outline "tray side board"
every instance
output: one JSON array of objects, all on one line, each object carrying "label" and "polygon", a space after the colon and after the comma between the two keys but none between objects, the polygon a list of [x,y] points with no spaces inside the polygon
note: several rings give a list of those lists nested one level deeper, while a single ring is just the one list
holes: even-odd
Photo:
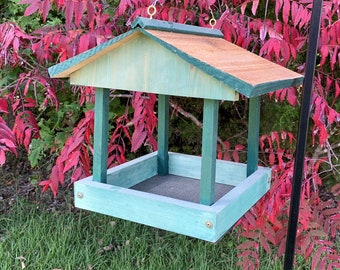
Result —
[{"label": "tray side board", "polygon": [[[75,202],[76,207],[143,224],[212,242],[218,241],[252,205],[262,197],[269,188],[269,183],[271,170],[266,168],[260,168],[248,177],[240,180],[234,188],[212,205],[208,206],[131,189],[115,185],[124,183],[125,176],[135,173],[138,181],[128,181],[130,186],[132,182],[142,182],[148,173],[153,174],[155,169],[144,169],[154,158],[157,165],[157,153],[153,153],[136,160],[120,165],[115,168],[108,171],[108,178],[111,184],[106,184],[92,181],[92,176],[79,181],[74,184]],[[192,156],[170,153],[169,160],[177,159],[173,157],[197,158]],[[223,168],[230,165],[234,173],[237,166],[232,162],[224,162]],[[144,175],[139,177],[139,169],[143,167]],[[195,171],[201,172],[196,167]],[[173,162],[169,169],[174,166]]]}]

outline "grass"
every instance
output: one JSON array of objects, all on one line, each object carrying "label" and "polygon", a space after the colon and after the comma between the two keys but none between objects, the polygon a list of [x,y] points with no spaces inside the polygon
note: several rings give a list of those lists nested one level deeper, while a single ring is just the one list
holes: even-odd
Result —
[{"label": "grass", "polygon": [[[72,211],[68,210],[48,212],[37,204],[18,197],[7,212],[0,216],[0,270],[22,269],[43,270],[53,269],[74,270],[92,270],[121,269],[125,270],[134,269],[170,270],[187,269],[197,270],[212,269],[239,269],[236,264],[238,260],[236,252],[236,247],[239,243],[234,233],[228,233],[218,244],[214,244],[172,233],[94,213],[83,211]],[[265,254],[261,254],[261,269],[282,270],[282,261],[273,260],[272,256]]]}]

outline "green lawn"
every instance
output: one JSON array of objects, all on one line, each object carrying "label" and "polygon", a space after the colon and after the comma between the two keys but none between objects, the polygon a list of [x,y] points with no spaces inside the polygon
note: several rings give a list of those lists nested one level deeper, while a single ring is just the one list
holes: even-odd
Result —
[{"label": "green lawn", "polygon": [[[184,236],[121,220],[85,211],[58,210],[50,211],[37,203],[28,202],[22,198],[16,198],[9,209],[0,216],[0,270],[26,269],[41,270],[56,269],[80,269],[84,270],[97,269],[165,269],[169,270],[174,269],[240,269],[236,266],[237,260],[236,247],[239,243],[235,233],[228,233],[217,245]],[[261,254],[261,269],[282,269],[282,261],[274,260],[270,255]],[[302,269],[306,267],[298,267]]]}]

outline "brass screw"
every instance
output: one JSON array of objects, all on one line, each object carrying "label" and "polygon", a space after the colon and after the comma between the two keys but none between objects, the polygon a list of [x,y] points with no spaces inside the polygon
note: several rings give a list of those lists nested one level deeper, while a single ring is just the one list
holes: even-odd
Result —
[{"label": "brass screw", "polygon": [[207,228],[211,229],[213,227],[213,223],[210,221],[206,221],[205,224]]},{"label": "brass screw", "polygon": [[78,198],[81,199],[84,197],[83,193],[82,192],[78,192],[77,195]]}]

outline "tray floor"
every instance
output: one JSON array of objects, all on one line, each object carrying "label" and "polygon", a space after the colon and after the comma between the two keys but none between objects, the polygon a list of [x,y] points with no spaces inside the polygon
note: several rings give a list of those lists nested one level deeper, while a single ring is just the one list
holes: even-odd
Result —
[{"label": "tray floor", "polygon": [[[163,176],[157,175],[131,187],[131,189],[141,191],[173,198],[196,203],[199,203],[199,189],[200,181],[196,179],[185,177],[173,175],[167,175]],[[215,202],[222,197],[231,190],[234,186],[224,184],[216,183],[215,186]]]}]

